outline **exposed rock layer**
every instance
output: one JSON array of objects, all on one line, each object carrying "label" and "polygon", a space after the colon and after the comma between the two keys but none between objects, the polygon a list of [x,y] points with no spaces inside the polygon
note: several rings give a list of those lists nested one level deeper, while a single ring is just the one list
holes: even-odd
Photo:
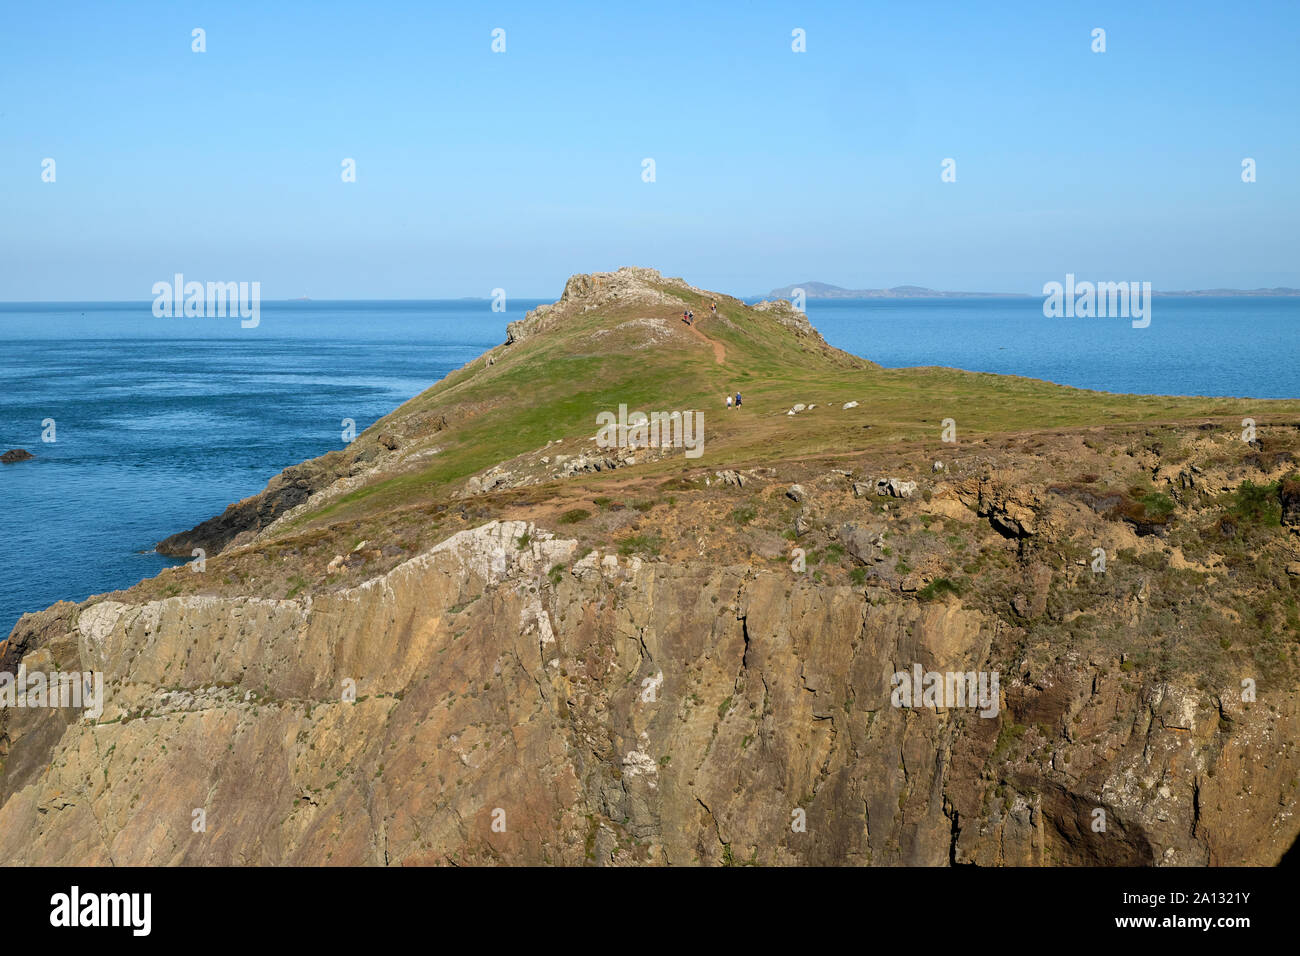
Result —
[{"label": "exposed rock layer", "polygon": [[[64,709],[4,712],[5,767],[0,780],[0,859],[10,863],[148,864],[705,863],[905,864],[1272,863],[1295,837],[1298,823],[1289,811],[1300,763],[1291,742],[1300,730],[1294,693],[1276,693],[1262,706],[1233,705],[1234,691],[1137,682],[1083,661],[1042,674],[1003,674],[1000,715],[890,706],[890,675],[915,663],[937,671],[989,670],[1004,626],[953,604],[919,604],[878,590],[814,587],[778,572],[666,563],[592,552],[574,561],[576,545],[521,522],[494,522],[465,532],[357,587],[294,601],[184,597],[137,605],[103,601],[79,611],[67,603],[25,618],[4,649],[7,668],[101,670],[109,687],[99,722],[77,720]],[[1013,727],[1045,728],[1056,750],[1046,764],[1027,760],[994,774],[990,770]],[[1105,812],[1105,832],[1093,829],[1098,808]]]}]

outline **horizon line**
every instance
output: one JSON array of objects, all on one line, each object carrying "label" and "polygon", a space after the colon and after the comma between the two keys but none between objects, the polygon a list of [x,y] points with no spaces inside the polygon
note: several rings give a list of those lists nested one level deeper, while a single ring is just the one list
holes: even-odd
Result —
[{"label": "horizon line", "polygon": [[[260,300],[263,304],[380,302],[387,303],[454,302],[492,302],[493,296],[436,296],[432,297],[402,298],[365,297],[331,298],[298,297],[290,298],[265,298]],[[934,295],[921,294],[895,297],[902,299],[946,298],[964,296],[992,298],[1041,298],[1043,293],[1007,292],[988,292],[964,290],[940,290],[922,286],[906,285],[871,289],[835,289],[841,292],[885,292],[897,289],[921,289]],[[1275,286],[1249,288],[1227,287],[1175,290],[1152,290],[1151,295],[1170,296],[1197,296],[1208,297],[1212,294],[1233,295],[1257,295],[1278,291],[1300,295],[1300,287]],[[0,306],[23,305],[151,305],[154,299],[0,299]],[[805,297],[810,300],[845,300],[886,298],[881,296],[811,295]],[[506,298],[526,301],[557,302],[559,297],[519,295]],[[730,296],[737,299],[767,299],[777,290],[765,293]]]}]

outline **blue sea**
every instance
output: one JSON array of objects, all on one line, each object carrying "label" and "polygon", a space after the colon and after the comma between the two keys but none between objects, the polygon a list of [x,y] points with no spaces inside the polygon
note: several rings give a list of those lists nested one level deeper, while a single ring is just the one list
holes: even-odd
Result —
[{"label": "blue sea", "polygon": [[[354,419],[358,431],[504,338],[505,324],[539,303],[511,299],[506,313],[493,313],[485,300],[418,302],[264,302],[257,329],[242,329],[238,319],[155,319],[150,303],[0,304],[0,450],[22,446],[38,456],[34,461],[0,467],[6,522],[0,548],[0,634],[7,634],[21,613],[130,585],[174,562],[151,552],[156,541],[223,511],[227,504],[257,492],[282,468],[344,445],[342,419]],[[1044,319],[1040,299],[809,300],[808,316],[830,343],[890,367],[940,365],[1036,377],[1068,385],[1121,392],[1300,398],[1300,298],[1155,298],[1150,328],[1133,329],[1127,319]],[[41,441],[45,419],[54,419],[54,442]]]},{"label": "blue sea", "polygon": [[1044,318],[1042,298],[808,300],[808,319],[832,345],[890,367],[941,365],[976,371],[1022,375],[1076,387],[1123,393],[1300,399],[1300,297],[1241,297],[1156,296],[1151,302],[1151,325],[1136,330],[1128,318]]}]

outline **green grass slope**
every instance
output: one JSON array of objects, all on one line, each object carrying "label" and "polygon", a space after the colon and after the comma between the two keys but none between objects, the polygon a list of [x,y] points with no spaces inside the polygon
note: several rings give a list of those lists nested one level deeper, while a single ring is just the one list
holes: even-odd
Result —
[{"label": "green grass slope", "polygon": [[[366,435],[407,431],[418,446],[439,449],[419,466],[382,476],[292,522],[294,528],[338,520],[356,520],[390,508],[438,500],[471,475],[559,439],[584,439],[596,434],[596,414],[625,404],[633,411],[703,410],[705,417],[705,454],[693,464],[710,468],[729,468],[779,460],[823,456],[889,444],[940,445],[941,421],[954,418],[960,438],[1128,423],[1175,423],[1207,418],[1276,420],[1300,414],[1300,402],[1120,395],[1075,389],[1030,379],[941,368],[885,369],[827,346],[792,310],[760,310],[729,297],[690,288],[656,277],[636,283],[637,291],[664,301],[628,301],[626,297],[577,296],[548,317],[551,327],[490,351],[442,380],[371,427]],[[447,416],[448,426],[432,435],[420,435],[419,422]],[[745,396],[743,408],[728,412],[723,397],[739,389]],[[680,458],[644,466],[665,471],[681,468]],[[818,406],[814,413],[785,414],[796,402]],[[694,331],[679,320],[684,307],[695,312]],[[718,303],[718,314],[709,313],[710,300]]]}]

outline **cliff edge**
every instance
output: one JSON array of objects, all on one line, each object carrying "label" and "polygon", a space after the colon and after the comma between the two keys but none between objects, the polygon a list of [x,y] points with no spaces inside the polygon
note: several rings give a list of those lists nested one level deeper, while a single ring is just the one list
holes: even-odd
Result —
[{"label": "cliff edge", "polygon": [[[382,419],[346,447],[283,472],[265,490],[166,544],[173,554],[204,548],[204,564],[171,569],[130,589],[24,616],[0,648],[2,672],[93,672],[103,678],[102,708],[0,708],[0,859],[12,864],[1119,865],[1273,865],[1298,839],[1300,676],[1300,403],[1120,396],[949,369],[885,369],[830,347],[788,302],[749,306],[644,268],[571,277],[560,299],[512,324],[507,340]],[[603,424],[620,411],[701,416],[699,457],[675,441]],[[940,675],[941,689],[901,700],[899,675]],[[942,689],[949,675],[971,675],[970,700]]]}]

